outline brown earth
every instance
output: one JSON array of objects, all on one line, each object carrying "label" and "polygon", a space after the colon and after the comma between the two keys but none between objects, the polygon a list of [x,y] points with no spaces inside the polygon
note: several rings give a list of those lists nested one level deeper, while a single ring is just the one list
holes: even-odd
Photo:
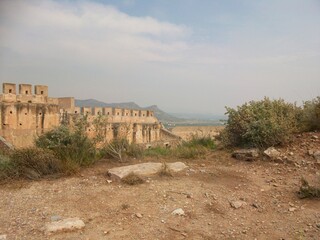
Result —
[{"label": "brown earth", "polygon": [[[284,154],[288,154],[288,163],[277,163],[262,159],[254,162],[239,161],[230,157],[230,153],[218,150],[209,154],[204,159],[182,160],[190,166],[189,170],[170,177],[162,177],[156,176],[148,178],[145,184],[130,186],[117,182],[108,183],[106,173],[108,168],[125,164],[101,162],[90,168],[85,169],[77,176],[56,179],[36,181],[18,181],[0,185],[0,234],[6,234],[8,239],[155,239],[320,239],[320,201],[316,199],[299,199],[297,194],[302,176],[312,180],[320,175],[320,169],[314,158],[306,154],[308,150],[320,149],[320,133],[309,133],[298,136],[293,144],[279,150]],[[50,222],[51,216],[78,217],[84,221],[86,225],[84,229],[71,232],[58,233],[49,236],[44,234],[43,229],[45,223]],[[230,202],[241,199],[247,204],[237,209],[231,207]],[[182,208],[185,212],[185,216],[176,216],[171,214],[176,208]],[[126,164],[138,163],[140,160],[132,160]]]}]

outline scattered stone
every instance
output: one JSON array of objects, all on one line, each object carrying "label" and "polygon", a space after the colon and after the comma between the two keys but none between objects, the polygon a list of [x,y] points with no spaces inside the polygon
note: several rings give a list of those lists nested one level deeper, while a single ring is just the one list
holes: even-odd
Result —
[{"label": "scattered stone", "polygon": [[293,212],[297,209],[295,207],[291,207],[287,210],[289,210],[289,212]]},{"label": "scattered stone", "polygon": [[51,222],[53,222],[58,221],[62,219],[60,216],[51,216]]},{"label": "scattered stone", "polygon": [[230,201],[231,208],[232,207],[236,209],[241,208],[241,207],[246,205],[246,202],[244,201],[239,200],[235,201]]},{"label": "scattered stone", "polygon": [[311,156],[313,156],[314,151],[310,149],[308,151],[308,155]]},{"label": "scattered stone", "polygon": [[[148,163],[144,163],[126,166],[113,168],[108,170],[108,174],[112,179],[116,180],[120,180],[125,177],[132,173],[136,174],[140,176],[147,176],[151,175],[156,174],[163,168],[163,164],[161,163],[154,163],[150,162]],[[174,163],[168,163],[166,164],[168,168],[171,172],[178,172],[183,170],[187,168],[187,167],[184,163],[180,162],[176,162]]]},{"label": "scattered stone", "polygon": [[269,148],[264,151],[264,155],[265,155],[272,159],[276,159],[280,157],[281,153],[273,147],[271,147]]},{"label": "scattered stone", "polygon": [[289,152],[289,155],[292,156],[295,154],[293,152]]},{"label": "scattered stone", "polygon": [[141,213],[137,213],[134,215],[138,218],[142,218],[143,217]]},{"label": "scattered stone", "polygon": [[320,229],[320,223],[316,223],[316,227]]},{"label": "scattered stone", "polygon": [[310,138],[314,139],[318,139],[319,137],[315,135],[314,135]]},{"label": "scattered stone", "polygon": [[48,222],[45,226],[45,231],[47,234],[54,233],[62,231],[71,231],[84,228],[85,226],[84,222],[78,218],[68,218],[62,220],[49,223]]},{"label": "scattered stone", "polygon": [[182,208],[177,208],[179,209],[175,209],[172,213],[172,215],[184,216],[185,214],[185,213]]},{"label": "scattered stone", "polygon": [[112,180],[107,180],[108,185],[109,184],[112,183]]},{"label": "scattered stone", "polygon": [[259,208],[258,204],[254,203],[251,205],[256,208]]},{"label": "scattered stone", "polygon": [[257,149],[239,149],[241,150],[237,150],[232,153],[232,157],[233,157],[239,160],[252,161],[259,157],[259,150]]},{"label": "scattered stone", "polygon": [[0,235],[0,240],[6,240],[7,239],[7,235]]},{"label": "scattered stone", "polygon": [[313,153],[313,157],[318,161],[320,161],[320,151],[316,151]]}]

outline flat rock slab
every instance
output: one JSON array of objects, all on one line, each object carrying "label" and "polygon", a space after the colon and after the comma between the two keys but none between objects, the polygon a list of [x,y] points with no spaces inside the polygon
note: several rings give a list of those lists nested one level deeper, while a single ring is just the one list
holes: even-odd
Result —
[{"label": "flat rock slab", "polygon": [[[147,163],[144,163],[126,166],[114,168],[108,170],[108,174],[112,179],[116,180],[120,180],[125,177],[131,173],[138,174],[136,175],[143,176],[148,176],[153,175],[159,172],[163,167],[163,163],[156,163],[151,162]],[[173,163],[166,163],[167,167],[168,167],[169,171],[176,172],[182,171],[183,170],[187,168],[187,167],[188,166],[181,162],[177,162]]]},{"label": "flat rock slab", "polygon": [[236,158],[236,159],[248,161],[252,161],[258,158],[259,156],[259,150],[257,149],[239,149],[241,150],[237,150],[232,153],[232,157]]},{"label": "flat rock slab", "polygon": [[85,226],[84,222],[78,218],[68,218],[61,220],[52,222],[45,225],[45,232],[48,234],[64,231],[71,231],[84,228]]}]

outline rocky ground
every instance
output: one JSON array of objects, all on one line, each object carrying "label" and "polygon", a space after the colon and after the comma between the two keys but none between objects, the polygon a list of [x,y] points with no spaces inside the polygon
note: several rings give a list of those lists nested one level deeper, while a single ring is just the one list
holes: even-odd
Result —
[{"label": "rocky ground", "polygon": [[[284,148],[276,149],[281,153],[274,162],[264,156],[253,162],[242,161],[232,158],[231,153],[218,150],[201,159],[189,160],[181,160],[189,166],[188,170],[174,174],[174,177],[165,177],[155,176],[147,178],[144,184],[132,186],[109,180],[105,173],[112,167],[141,162],[135,159],[125,164],[117,164],[103,161],[91,168],[85,169],[77,176],[37,181],[19,181],[0,185],[0,239],[159,239],[320,239],[320,201],[316,199],[299,199],[297,194],[302,176],[313,181],[319,179],[320,167],[314,154],[320,147],[320,133],[307,133],[298,136],[292,144]],[[56,222],[67,218],[77,218],[85,224],[81,229],[50,234],[44,231],[48,223]],[[144,159],[143,162],[153,160],[159,162],[163,159]],[[177,161],[176,158],[167,161]]]}]

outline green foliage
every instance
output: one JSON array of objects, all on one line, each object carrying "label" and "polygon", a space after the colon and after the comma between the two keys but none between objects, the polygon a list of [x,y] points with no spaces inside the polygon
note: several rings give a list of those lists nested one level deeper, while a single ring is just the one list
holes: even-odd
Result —
[{"label": "green foliage", "polygon": [[63,172],[63,167],[62,163],[55,155],[51,150],[38,148],[26,148],[24,149],[19,149],[14,151],[11,156],[10,166],[9,172],[6,173],[12,177],[19,177],[31,179],[38,179],[44,176]]},{"label": "green foliage", "polygon": [[0,154],[0,180],[3,180],[8,178],[12,175],[13,169],[13,165],[9,157],[10,156],[8,156],[4,154]]},{"label": "green foliage", "polygon": [[265,98],[260,101],[252,101],[236,108],[238,109],[227,108],[228,120],[227,125],[222,134],[222,141],[227,146],[235,146],[256,147],[263,148],[287,143],[291,138],[293,133],[299,132],[300,123],[302,115],[302,110],[294,104],[286,103],[283,99],[275,100],[270,100],[269,98]]},{"label": "green foliage", "polygon": [[72,131],[67,127],[63,125],[50,131],[45,133],[36,140],[36,146],[45,149],[49,149],[55,152],[56,156],[60,159],[70,163],[67,164],[77,166],[75,165],[83,166],[92,164],[96,158],[96,149],[93,141],[89,139],[85,131],[87,122],[85,117],[80,119],[76,122],[74,130]]},{"label": "green foliage", "polygon": [[103,143],[105,142],[105,138],[107,129],[107,120],[106,116],[100,115],[93,120],[93,125],[95,129],[96,133],[96,134],[93,140],[95,144]]},{"label": "green foliage", "polygon": [[301,184],[300,189],[298,193],[300,198],[320,198],[320,186],[310,186],[307,180],[303,178],[301,180]]},{"label": "green foliage", "polygon": [[318,96],[318,97],[310,101],[304,102],[303,111],[303,120],[302,118],[303,126],[305,131],[309,131],[320,130],[320,96]]},{"label": "green foliage", "polygon": [[172,155],[172,150],[173,149],[164,147],[156,146],[158,147],[150,148],[146,149],[144,152],[144,156],[151,157],[166,157]]},{"label": "green foliage", "polygon": [[193,136],[190,141],[184,142],[183,145],[187,147],[195,147],[202,146],[208,149],[214,150],[216,147],[214,140],[210,137],[209,136],[205,137],[203,137]]}]

